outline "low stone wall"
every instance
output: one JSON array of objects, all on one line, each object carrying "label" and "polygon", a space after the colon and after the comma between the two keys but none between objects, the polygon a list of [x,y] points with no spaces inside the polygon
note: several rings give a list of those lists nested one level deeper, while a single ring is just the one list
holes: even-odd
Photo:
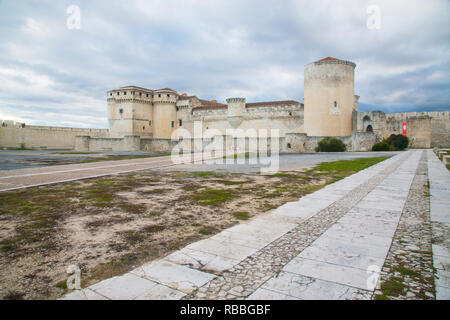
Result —
[{"label": "low stone wall", "polygon": [[[325,137],[308,136],[305,134],[292,133],[285,136],[274,139],[246,138],[240,140],[231,136],[217,136],[213,138],[203,139],[191,139],[179,140],[163,139],[141,138],[138,136],[126,136],[122,138],[94,138],[87,136],[78,136],[76,140],[76,150],[81,151],[102,151],[107,150],[120,151],[170,152],[175,148],[192,151],[211,150],[226,150],[228,154],[235,153],[261,151],[261,148],[266,148],[265,150],[270,151],[274,148],[280,152],[287,153],[315,152],[318,142]],[[354,132],[351,136],[341,137],[337,137],[347,145],[347,151],[369,151],[378,140],[377,136],[373,133],[367,132]]]},{"label": "low stone wall", "polygon": [[[308,136],[305,134],[300,134],[292,133],[290,134],[286,134],[286,136],[281,147],[282,152],[291,152],[295,153],[302,152],[315,152],[316,147],[318,146],[318,142],[325,138],[321,136]],[[353,132],[351,136],[334,137],[341,140],[346,146],[348,151],[370,151],[372,147],[378,140],[376,134],[369,132]]]},{"label": "low stone wall", "polygon": [[75,149],[75,144],[76,136],[85,135],[100,137],[105,137],[109,135],[109,129],[93,129],[75,128],[61,127],[33,126],[25,125],[11,121],[0,122],[0,148],[16,148],[39,149]]},{"label": "low stone wall", "polygon": [[77,136],[75,144],[75,150],[80,151],[141,151],[141,140],[139,136],[129,135],[131,136],[125,136],[121,138],[98,137],[82,136]]}]

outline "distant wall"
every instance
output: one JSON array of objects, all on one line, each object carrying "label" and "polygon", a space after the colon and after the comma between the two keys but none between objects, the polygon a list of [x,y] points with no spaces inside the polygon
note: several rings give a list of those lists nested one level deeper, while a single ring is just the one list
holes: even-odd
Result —
[{"label": "distant wall", "polygon": [[76,136],[84,135],[97,136],[108,136],[109,132],[108,129],[94,129],[72,128],[62,127],[34,126],[26,125],[22,128],[22,124],[12,121],[0,121],[0,148],[20,148],[22,147],[30,149],[74,149]]},{"label": "distant wall", "polygon": [[450,147],[450,122],[448,119],[438,118],[432,118],[431,121],[430,125],[431,129],[431,147]]},{"label": "distant wall", "polygon": [[[305,134],[301,134],[294,133],[290,134],[286,134],[286,136],[281,150],[284,152],[315,152],[315,148],[317,147],[319,142],[326,137],[320,136],[308,136]],[[336,137],[334,138],[340,139],[346,146],[348,151],[369,151],[377,140],[376,134],[369,132],[353,132],[351,136]]]},{"label": "distant wall", "polygon": [[410,148],[417,148],[444,147],[450,147],[450,112],[416,112],[392,114],[386,114],[380,111],[372,111],[357,113],[356,126],[356,131],[361,132],[367,131],[370,126],[380,139],[386,138],[393,134],[402,134],[402,123],[407,122],[407,136],[410,141]]}]

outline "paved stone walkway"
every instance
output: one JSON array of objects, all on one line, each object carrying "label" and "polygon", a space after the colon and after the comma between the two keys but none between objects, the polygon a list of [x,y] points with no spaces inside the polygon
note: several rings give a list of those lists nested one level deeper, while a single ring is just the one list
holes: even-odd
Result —
[{"label": "paved stone walkway", "polygon": [[433,265],[436,270],[435,277],[436,299],[445,300],[450,300],[450,278],[449,274],[450,266],[450,179],[450,173],[442,163],[431,150],[428,150],[428,173],[430,185],[430,215],[432,227],[432,239]]},{"label": "paved stone walkway", "polygon": [[[438,238],[443,241],[433,246],[433,257],[436,274],[437,299],[448,299],[448,215],[449,187],[448,172],[431,151],[414,150],[405,152],[330,185],[295,202],[288,203],[269,213],[228,229],[210,238],[192,244],[164,258],[142,266],[124,275],[102,281],[86,289],[73,292],[63,298],[68,299],[370,299],[382,293],[386,264],[399,254],[398,250],[421,251],[418,258],[429,257],[420,267],[430,273],[431,255],[421,248],[431,246],[430,219],[433,226],[433,240]],[[404,242],[405,229],[417,216],[426,221],[423,239],[417,244],[410,243],[399,249],[393,245]],[[419,298],[434,298],[434,284],[416,282],[408,292]],[[420,191],[426,180],[426,166],[429,172],[431,189],[431,207]],[[415,261],[413,257],[405,262]]]}]

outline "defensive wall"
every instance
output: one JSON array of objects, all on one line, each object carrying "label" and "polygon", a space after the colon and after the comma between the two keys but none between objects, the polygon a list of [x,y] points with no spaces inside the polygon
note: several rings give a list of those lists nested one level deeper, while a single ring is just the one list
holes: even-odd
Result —
[{"label": "defensive wall", "polygon": [[0,119],[0,147],[5,148],[47,149],[74,149],[75,145],[76,136],[87,135],[97,137],[109,137],[109,129],[95,129],[75,128],[63,127],[41,126],[25,125],[25,124],[9,120],[4,121]]},{"label": "defensive wall", "polygon": [[402,134],[403,130],[403,122],[407,123],[407,135],[410,141],[410,148],[417,148],[444,147],[450,147],[450,111],[436,112],[415,112],[387,114],[381,111],[370,111],[368,112],[360,112],[355,115],[356,119],[356,131],[361,132],[374,131],[377,135],[379,140],[389,137],[392,134]]}]

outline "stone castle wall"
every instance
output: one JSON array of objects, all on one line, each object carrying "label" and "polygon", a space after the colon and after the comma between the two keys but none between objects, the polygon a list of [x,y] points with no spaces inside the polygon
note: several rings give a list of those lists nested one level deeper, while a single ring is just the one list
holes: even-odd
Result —
[{"label": "stone castle wall", "polygon": [[356,131],[361,132],[368,131],[369,125],[378,136],[380,140],[388,137],[392,134],[402,134],[402,126],[403,122],[407,122],[407,135],[410,141],[410,148],[417,148],[444,147],[450,147],[450,112],[414,112],[406,113],[386,114],[380,111],[370,111],[357,114],[356,127]]},{"label": "stone castle wall", "polygon": [[7,148],[47,149],[74,149],[76,136],[87,135],[101,137],[105,137],[109,136],[109,129],[91,129],[75,128],[27,125],[24,127],[19,123],[12,121],[0,121],[0,147]]},{"label": "stone castle wall", "polygon": [[226,108],[194,109],[192,113],[189,117],[183,119],[183,127],[193,134],[194,121],[202,121],[204,130],[213,128],[219,130],[225,135],[227,129],[231,129],[235,125],[244,130],[253,129],[257,130],[262,129],[278,129],[280,137],[288,133],[304,133],[304,114],[303,107],[299,104],[281,104],[279,105],[263,105],[255,107],[245,107],[238,114],[236,110],[231,110],[231,115]]},{"label": "stone castle wall", "polygon": [[[296,153],[311,152],[315,152],[315,148],[318,146],[318,142],[326,137],[323,136],[309,136],[305,133],[297,134],[299,133],[291,133],[286,135],[284,142],[281,148],[282,152],[291,152]],[[347,151],[370,151],[372,147],[377,141],[376,134],[368,132],[353,132],[351,136],[334,137],[341,140],[347,146]]]}]

